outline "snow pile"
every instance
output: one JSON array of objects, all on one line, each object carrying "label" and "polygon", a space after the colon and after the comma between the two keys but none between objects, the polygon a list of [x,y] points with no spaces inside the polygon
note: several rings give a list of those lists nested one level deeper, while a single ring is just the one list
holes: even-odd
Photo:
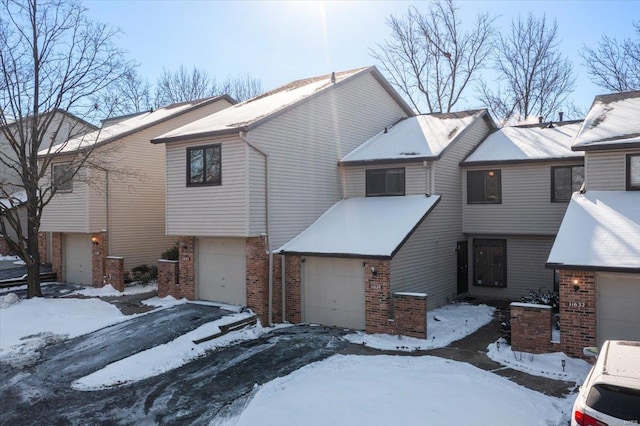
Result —
[{"label": "snow pile", "polygon": [[19,302],[19,297],[14,293],[9,293],[5,295],[0,295],[0,309],[5,308],[9,306],[18,302]]},{"label": "snow pile", "polygon": [[241,313],[222,317],[215,321],[205,324],[190,332],[179,337],[172,341],[141,352],[108,365],[101,369],[72,383],[73,389],[88,391],[97,390],[113,386],[122,385],[158,375],[177,368],[199,357],[203,356],[209,351],[243,341],[257,338],[268,330],[259,325],[232,332],[212,340],[198,344],[193,341],[204,338],[220,333],[222,325],[228,324],[251,317],[253,313]]},{"label": "snow pile", "polygon": [[464,363],[428,356],[417,357],[336,355],[323,361],[308,365],[285,377],[276,379],[260,387],[247,407],[238,417],[214,423],[239,426],[261,424],[268,418],[270,424],[318,426],[333,425],[400,425],[423,424],[447,425],[551,425],[567,424],[569,417],[564,401],[535,392],[494,374]]},{"label": "snow pile", "polygon": [[25,266],[26,264],[27,263],[23,260],[20,259],[12,262],[14,265]]},{"label": "snow pile", "polygon": [[126,286],[124,292],[120,292],[110,285],[106,285],[100,288],[92,287],[86,287],[73,293],[73,294],[77,294],[90,297],[106,297],[119,296],[132,295],[152,292],[157,291],[157,283],[145,285]]},{"label": "snow pile", "polygon": [[[583,383],[586,376],[591,369],[591,365],[585,361],[580,359],[571,358],[561,352],[542,354],[533,354],[522,352],[514,352],[504,339],[497,341],[500,343],[499,350],[497,343],[493,343],[488,346],[488,357],[497,362],[507,367],[533,375],[545,377],[557,380],[570,381],[580,384]],[[565,362],[565,367],[563,372],[562,363],[563,359]]]},{"label": "snow pile", "polygon": [[367,334],[363,332],[359,332],[345,336],[350,342],[384,350],[399,350],[403,351],[426,350],[444,347],[474,332],[492,320],[495,308],[484,305],[472,305],[463,303],[449,305],[427,312],[427,339],[420,339],[402,336],[399,340],[398,336],[383,334]]},{"label": "snow pile", "polygon": [[15,261],[21,259],[17,256],[13,255],[0,255],[0,261]]},{"label": "snow pile", "polygon": [[188,303],[188,300],[184,298],[180,299],[176,299],[172,296],[167,296],[163,298],[154,297],[140,301],[144,305],[151,306],[161,308],[165,308],[173,306],[180,304],[184,304]]}]

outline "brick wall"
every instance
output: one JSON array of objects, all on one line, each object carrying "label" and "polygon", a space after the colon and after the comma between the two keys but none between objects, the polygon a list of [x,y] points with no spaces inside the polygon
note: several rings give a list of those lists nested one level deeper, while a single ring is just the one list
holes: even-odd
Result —
[{"label": "brick wall", "polygon": [[552,317],[552,310],[550,306],[536,305],[529,305],[522,303],[512,303],[510,307],[511,329],[511,346],[513,351],[525,352],[538,354],[541,353],[546,353],[551,351]]},{"label": "brick wall", "polygon": [[268,303],[269,299],[268,284],[268,257],[266,247],[266,242],[264,237],[250,237],[246,239],[246,299],[247,305],[252,311],[258,315],[263,325],[268,325]]},{"label": "brick wall", "polygon": [[39,232],[38,235],[38,249],[41,263],[46,263],[47,261],[47,233],[45,232]]},{"label": "brick wall", "polygon": [[273,254],[273,288],[272,311],[272,319],[274,323],[283,323],[282,310],[282,283],[281,264],[281,260],[282,256],[278,254]]},{"label": "brick wall", "polygon": [[9,255],[10,253],[10,251],[8,243],[5,239],[4,236],[0,235],[0,255]]},{"label": "brick wall", "polygon": [[584,347],[597,346],[596,335],[596,306],[595,273],[587,271],[559,270],[560,282],[559,287],[561,343],[564,352],[569,356],[585,358],[582,352]]},{"label": "brick wall", "polygon": [[390,261],[386,260],[379,260],[367,259],[365,263],[365,331],[371,333],[395,333],[395,328],[388,320],[393,317],[391,309],[390,274]]},{"label": "brick wall", "polygon": [[195,245],[195,237],[179,237],[179,283],[181,291],[183,297],[189,300],[195,300],[195,276],[194,267]]},{"label": "brick wall", "polygon": [[403,293],[393,293],[393,300],[394,324],[397,333],[404,335],[423,339],[427,339],[427,295],[415,295]]},{"label": "brick wall", "polygon": [[288,255],[285,258],[285,275],[286,297],[286,320],[292,323],[298,323],[302,322],[301,305],[302,307],[301,294],[301,264],[302,260],[300,256]]},{"label": "brick wall", "polygon": [[105,268],[105,260],[108,255],[108,235],[106,231],[92,234],[92,279],[94,287],[103,287],[106,273]]},{"label": "brick wall", "polygon": [[108,256],[105,259],[105,274],[104,285],[109,284],[115,289],[123,293],[125,288],[124,273],[124,257]]},{"label": "brick wall", "polygon": [[162,259],[157,261],[158,271],[158,297],[162,297],[171,296],[177,299],[181,299],[183,297],[179,281],[179,261],[166,260]]},{"label": "brick wall", "polygon": [[63,281],[62,266],[62,233],[56,232],[51,233],[51,255],[52,271],[57,274],[58,281]]}]

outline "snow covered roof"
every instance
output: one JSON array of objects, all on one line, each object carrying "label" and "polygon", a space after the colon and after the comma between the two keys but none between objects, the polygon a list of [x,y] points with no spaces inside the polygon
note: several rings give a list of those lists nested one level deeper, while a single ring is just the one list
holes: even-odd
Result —
[{"label": "snow covered roof", "polygon": [[573,139],[579,130],[582,122],[580,121],[554,123],[551,129],[547,123],[533,125],[505,127],[489,135],[461,164],[466,165],[481,164],[500,162],[540,161],[554,159],[561,159],[582,158],[584,153],[571,151],[571,147]]},{"label": "snow covered roof", "polygon": [[626,147],[640,147],[640,109],[640,91],[634,91],[596,96],[582,127],[574,140],[573,149],[577,151],[604,149],[609,149],[616,145],[622,145]]},{"label": "snow covered roof", "polygon": [[[103,127],[97,130],[75,138],[71,139],[65,143],[60,145],[55,153],[69,153],[110,142],[140,131],[193,109],[208,104],[224,99],[232,103],[236,102],[226,95],[172,104],[158,109],[146,112],[129,115],[118,118],[111,119],[103,121]],[[43,155],[48,153],[48,150],[43,150],[38,154]]]},{"label": "snow covered roof", "polygon": [[351,198],[340,201],[330,208],[315,222],[299,235],[281,247],[279,252],[338,257],[373,257],[392,258],[408,237],[440,200],[440,196],[411,195],[409,196]]},{"label": "snow covered roof", "polygon": [[399,95],[390,86],[375,67],[364,67],[295,81],[231,107],[191,123],[155,138],[152,142],[161,143],[200,137],[236,133],[242,130],[247,131],[254,127],[318,93],[358,75],[371,72],[385,88],[405,110],[408,114],[413,115],[413,111]]},{"label": "snow covered roof", "polygon": [[584,194],[574,193],[566,212],[548,259],[548,266],[563,269],[574,267],[582,269],[634,271],[640,272],[640,191],[589,191]]},{"label": "snow covered roof", "polygon": [[430,160],[438,158],[453,141],[477,118],[487,113],[485,109],[451,113],[437,113],[415,116],[404,119],[391,127],[373,137],[340,160],[342,164],[356,164],[380,161],[423,160]]}]

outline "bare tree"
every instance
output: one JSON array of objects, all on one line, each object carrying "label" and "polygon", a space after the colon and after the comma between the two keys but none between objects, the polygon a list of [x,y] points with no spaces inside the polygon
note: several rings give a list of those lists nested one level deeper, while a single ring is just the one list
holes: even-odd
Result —
[{"label": "bare tree", "polygon": [[188,101],[217,95],[228,94],[236,99],[241,101],[257,95],[261,92],[261,85],[260,81],[247,75],[234,78],[228,77],[220,86],[215,78],[205,70],[194,67],[189,70],[182,65],[175,71],[163,70],[156,84],[155,101],[156,106]]},{"label": "bare tree", "polygon": [[504,124],[510,121],[525,120],[532,115],[546,117],[557,111],[574,88],[575,77],[571,64],[560,52],[556,21],[548,27],[545,16],[536,19],[530,12],[525,20],[519,16],[511,25],[511,31],[505,35],[499,35],[495,49],[494,68],[498,75],[498,83],[491,87],[485,83],[480,84],[480,99],[488,105],[496,118]]},{"label": "bare tree", "polygon": [[119,116],[145,111],[152,109],[154,104],[152,98],[152,90],[148,81],[142,77],[133,68],[124,74],[108,89],[95,94],[94,101],[103,117],[107,117],[111,114]]},{"label": "bare tree", "polygon": [[[81,150],[67,160],[57,179],[49,179],[48,172],[54,158],[70,143],[82,144],[88,142],[77,138],[80,133],[75,121],[64,117],[57,119],[59,110],[73,111],[80,118],[93,120],[98,109],[92,98],[94,94],[107,89],[129,71],[129,65],[123,58],[123,52],[112,44],[118,31],[88,19],[85,9],[78,2],[63,0],[0,0],[0,132],[9,148],[0,158],[2,166],[14,169],[19,177],[15,182],[0,184],[0,214],[4,220],[0,220],[1,229],[10,246],[27,264],[28,276],[28,297],[41,295],[39,278],[40,256],[38,249],[38,235],[43,210],[61,186],[74,177],[87,161],[90,150]],[[26,227],[17,213],[18,205],[26,209]],[[12,229],[16,236],[8,239],[8,227]],[[58,145],[51,144],[52,140],[68,141]]]},{"label": "bare tree", "polygon": [[584,47],[580,52],[589,75],[593,83],[605,89],[617,92],[636,90],[640,89],[640,21],[634,24],[636,39],[628,38],[621,42],[604,34],[596,48]]},{"label": "bare tree", "polygon": [[487,14],[479,14],[469,31],[464,31],[458,13],[458,8],[452,0],[435,0],[424,14],[415,7],[411,7],[403,17],[390,16],[387,21],[391,34],[390,38],[371,52],[372,56],[379,62],[390,78],[393,85],[408,98],[413,107],[418,111],[425,109],[429,112],[450,112],[461,98],[466,88],[483,66],[490,52],[494,19]]}]

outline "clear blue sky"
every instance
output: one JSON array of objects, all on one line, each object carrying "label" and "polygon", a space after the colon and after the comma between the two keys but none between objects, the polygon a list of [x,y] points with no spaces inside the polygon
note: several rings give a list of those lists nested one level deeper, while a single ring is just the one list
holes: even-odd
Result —
[{"label": "clear blue sky", "polygon": [[[118,42],[140,66],[139,73],[154,82],[163,68],[175,69],[181,64],[203,68],[219,79],[246,73],[261,80],[263,90],[271,89],[292,80],[369,65],[377,65],[368,51],[390,34],[384,20],[391,14],[403,14],[412,3],[422,9],[428,8],[428,2],[355,1],[351,2],[271,1],[107,1],[85,0],[92,18],[121,29],[123,34]],[[586,110],[594,96],[604,92],[590,82],[581,65],[578,51],[584,45],[595,46],[603,33],[621,39],[633,35],[633,21],[640,21],[640,1],[459,1],[463,23],[471,22],[478,11],[499,15],[496,23],[499,29],[506,32],[513,18],[530,11],[558,21],[563,51],[572,62],[578,74],[577,87],[571,99]],[[470,89],[459,109],[481,107]]]}]

